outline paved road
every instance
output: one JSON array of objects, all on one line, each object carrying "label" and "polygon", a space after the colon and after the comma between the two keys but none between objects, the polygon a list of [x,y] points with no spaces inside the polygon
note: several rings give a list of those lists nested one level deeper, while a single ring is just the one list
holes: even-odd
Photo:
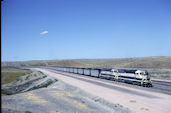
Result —
[{"label": "paved road", "polygon": [[[41,71],[46,74],[50,76],[56,77],[56,78],[61,80],[71,85],[76,86],[81,89],[87,92],[105,99],[106,100],[112,103],[116,104],[120,104],[128,108],[133,111],[140,113],[167,113],[171,112],[171,107],[170,109],[171,101],[171,95],[166,94],[159,92],[155,89],[152,89],[155,91],[151,91],[151,89],[138,86],[121,83],[112,81],[108,81],[103,79],[99,79],[97,78],[80,75],[67,73],[65,72],[60,72],[52,70],[43,69],[37,68],[37,70]],[[130,86],[132,87],[127,87]]]}]

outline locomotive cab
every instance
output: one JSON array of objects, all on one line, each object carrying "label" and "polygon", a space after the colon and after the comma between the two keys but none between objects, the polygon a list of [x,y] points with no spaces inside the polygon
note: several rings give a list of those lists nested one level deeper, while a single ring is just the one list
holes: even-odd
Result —
[{"label": "locomotive cab", "polygon": [[136,78],[141,79],[141,85],[146,86],[151,86],[152,84],[151,79],[150,81],[150,76],[147,71],[142,71],[138,70],[135,72]]}]

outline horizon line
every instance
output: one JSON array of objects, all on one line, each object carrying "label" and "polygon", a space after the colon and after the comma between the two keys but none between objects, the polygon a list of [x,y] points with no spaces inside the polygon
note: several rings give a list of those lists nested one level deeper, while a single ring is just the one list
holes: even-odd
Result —
[{"label": "horizon line", "polygon": [[1,61],[1,63],[6,62],[24,62],[37,61],[47,61],[60,60],[82,60],[86,59],[90,60],[95,59],[123,59],[136,58],[151,58],[164,57],[171,57],[171,56],[146,56],[142,57],[122,57],[108,58],[76,58],[62,59],[48,59],[44,60],[46,59],[42,60],[41,59],[39,60],[20,60],[16,61],[18,60],[14,61]]}]

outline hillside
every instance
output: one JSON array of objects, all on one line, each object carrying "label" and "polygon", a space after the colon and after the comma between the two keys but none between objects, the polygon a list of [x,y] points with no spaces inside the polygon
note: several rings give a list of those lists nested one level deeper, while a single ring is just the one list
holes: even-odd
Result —
[{"label": "hillside", "polygon": [[148,68],[165,69],[171,69],[171,57],[169,56],[164,56],[162,57],[151,57],[133,58],[124,58],[106,59],[78,59],[60,60],[44,60],[30,61],[6,62],[1,62],[2,66],[53,66],[70,67],[90,67],[99,68],[106,67],[123,68]]}]

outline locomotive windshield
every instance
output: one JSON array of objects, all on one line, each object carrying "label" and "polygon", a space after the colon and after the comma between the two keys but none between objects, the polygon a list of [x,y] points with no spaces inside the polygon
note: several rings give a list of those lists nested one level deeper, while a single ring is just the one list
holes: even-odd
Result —
[{"label": "locomotive windshield", "polygon": [[140,75],[148,76],[149,75],[147,71],[143,72],[141,72]]},{"label": "locomotive windshield", "polygon": [[140,75],[145,75],[145,73],[141,72]]}]

